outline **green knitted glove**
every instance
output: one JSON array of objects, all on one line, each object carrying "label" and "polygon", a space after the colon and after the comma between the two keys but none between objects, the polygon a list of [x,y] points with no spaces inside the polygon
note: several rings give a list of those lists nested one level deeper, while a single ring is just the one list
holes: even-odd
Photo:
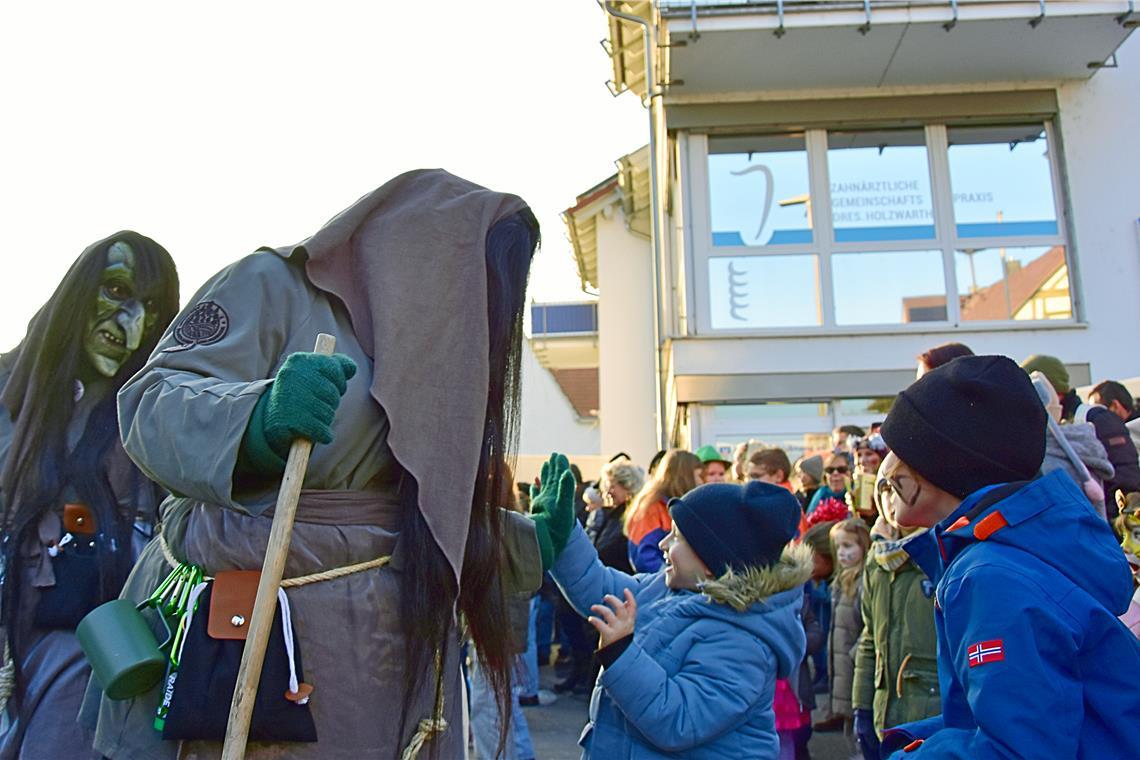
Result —
[{"label": "green knitted glove", "polygon": [[348,381],[356,374],[357,366],[352,359],[343,354],[325,355],[308,352],[295,352],[287,357],[268,391],[262,394],[253,411],[242,442],[241,455],[249,469],[261,474],[272,475],[283,472],[292,441],[297,438],[305,438],[320,444],[329,444],[333,439],[332,424],[341,396],[345,393]]},{"label": "green knitted glove", "polygon": [[550,569],[567,544],[575,522],[574,500],[576,485],[574,474],[570,471],[568,459],[564,455],[553,453],[548,461],[541,467],[540,486],[531,488],[531,518],[535,524],[544,571]]}]

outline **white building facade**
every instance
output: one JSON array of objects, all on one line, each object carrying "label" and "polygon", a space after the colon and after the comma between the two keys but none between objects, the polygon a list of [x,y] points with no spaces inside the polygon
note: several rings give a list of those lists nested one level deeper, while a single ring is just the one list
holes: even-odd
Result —
[{"label": "white building facade", "polygon": [[916,355],[942,342],[961,341],[978,353],[1055,354],[1068,364],[1074,385],[1140,376],[1140,193],[1136,192],[1140,168],[1140,42],[1128,36],[1140,20],[1129,2],[607,2],[615,91],[631,90],[647,102],[649,147],[620,160],[618,175],[585,193],[564,215],[585,282],[598,289],[600,451],[629,450],[640,459],[662,445],[727,447],[752,436],[796,452],[820,446],[833,426],[881,421],[894,395],[913,379]]}]

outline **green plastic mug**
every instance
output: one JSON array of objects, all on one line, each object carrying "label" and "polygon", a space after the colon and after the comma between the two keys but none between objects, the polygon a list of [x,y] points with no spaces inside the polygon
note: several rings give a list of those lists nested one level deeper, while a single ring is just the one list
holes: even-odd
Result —
[{"label": "green plastic mug", "polygon": [[149,600],[138,605],[126,599],[118,599],[104,603],[87,614],[80,622],[76,630],[78,641],[92,669],[94,676],[106,695],[112,699],[127,699],[144,694],[160,682],[165,673],[168,658],[161,650],[170,643],[170,627],[160,611],[159,616],[167,633],[167,641],[161,644],[157,642],[150,626],[141,613],[141,609],[149,605]]}]

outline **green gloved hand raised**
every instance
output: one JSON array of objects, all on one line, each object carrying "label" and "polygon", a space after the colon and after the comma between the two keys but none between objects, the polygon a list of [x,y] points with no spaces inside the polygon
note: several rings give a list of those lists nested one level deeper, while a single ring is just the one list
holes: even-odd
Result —
[{"label": "green gloved hand raised", "polygon": [[263,475],[274,475],[283,472],[292,442],[295,438],[306,438],[317,444],[328,444],[333,440],[332,423],[341,397],[345,393],[348,381],[357,371],[356,363],[345,354],[326,355],[308,352],[295,352],[288,356],[275,377],[271,388],[260,397],[251,416],[242,442],[241,457],[246,468]]},{"label": "green gloved hand raised", "polygon": [[562,454],[553,453],[548,461],[541,467],[540,486],[531,486],[531,498],[530,517],[535,524],[544,571],[550,569],[567,544],[575,522],[574,500],[576,488],[576,482],[567,458]]}]

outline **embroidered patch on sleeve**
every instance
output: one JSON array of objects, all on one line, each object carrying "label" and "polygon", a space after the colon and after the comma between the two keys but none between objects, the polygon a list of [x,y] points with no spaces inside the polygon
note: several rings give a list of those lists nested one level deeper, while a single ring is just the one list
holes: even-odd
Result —
[{"label": "embroidered patch on sleeve", "polygon": [[202,301],[187,313],[177,324],[172,333],[177,345],[164,349],[164,352],[174,352],[186,350],[196,346],[211,345],[223,339],[228,332],[229,326],[229,318],[225,310],[214,301]]},{"label": "embroidered patch on sleeve", "polygon": [[984,641],[969,647],[968,651],[969,667],[972,668],[989,663],[1003,661],[1004,659],[1004,651],[1003,640],[1000,639]]}]

